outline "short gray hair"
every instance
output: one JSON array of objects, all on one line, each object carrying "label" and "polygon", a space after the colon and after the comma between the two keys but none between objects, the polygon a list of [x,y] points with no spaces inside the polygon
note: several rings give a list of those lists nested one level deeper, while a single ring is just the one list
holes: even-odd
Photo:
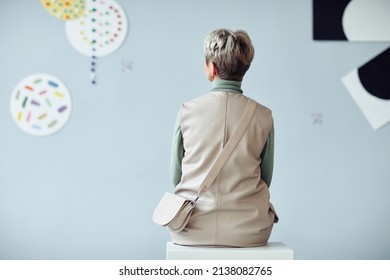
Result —
[{"label": "short gray hair", "polygon": [[204,40],[204,52],[206,63],[213,62],[217,67],[220,79],[235,80],[242,81],[243,78],[246,72],[249,68],[254,57],[254,48],[248,33],[240,29],[234,32],[228,29],[218,29],[211,32]]}]

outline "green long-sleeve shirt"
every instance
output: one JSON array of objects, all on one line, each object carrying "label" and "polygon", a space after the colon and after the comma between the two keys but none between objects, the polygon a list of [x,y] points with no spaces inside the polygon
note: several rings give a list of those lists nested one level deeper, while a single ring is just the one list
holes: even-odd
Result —
[{"label": "green long-sleeve shirt", "polygon": [[[180,125],[180,111],[177,116],[173,137],[171,155],[171,173],[172,181],[175,187],[180,182],[182,174],[182,168],[181,170],[182,161],[184,154],[183,138],[182,137]],[[261,158],[260,169],[261,167],[261,177],[267,184],[269,188],[272,179],[274,160],[274,128],[273,124],[267,140],[267,141],[260,156]],[[225,91],[240,94],[244,93],[241,88],[241,82],[236,81],[220,80],[216,80],[212,82],[212,87],[211,92],[220,91]]]}]

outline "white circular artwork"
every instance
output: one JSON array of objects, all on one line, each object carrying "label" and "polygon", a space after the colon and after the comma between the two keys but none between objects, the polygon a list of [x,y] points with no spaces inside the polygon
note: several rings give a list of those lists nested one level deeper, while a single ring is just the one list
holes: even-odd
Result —
[{"label": "white circular artwork", "polygon": [[23,79],[15,88],[12,94],[10,103],[11,115],[16,124],[24,131],[32,135],[39,136],[46,136],[54,133],[63,127],[69,118],[71,111],[71,97],[69,92],[65,85],[60,80],[53,76],[41,73],[29,76]]},{"label": "white circular artwork", "polygon": [[81,53],[88,56],[96,56],[98,57],[107,55],[118,49],[124,41],[126,37],[128,25],[126,15],[121,6],[115,0],[86,0],[86,6],[84,15],[77,19],[69,21],[66,21],[66,31],[67,37],[73,47]]}]

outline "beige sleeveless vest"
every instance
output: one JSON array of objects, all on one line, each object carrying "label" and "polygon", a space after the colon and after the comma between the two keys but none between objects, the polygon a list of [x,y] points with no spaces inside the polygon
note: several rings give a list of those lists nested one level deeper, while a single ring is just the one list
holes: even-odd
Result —
[{"label": "beige sleeveless vest", "polygon": [[[272,115],[270,109],[258,104],[254,115],[246,132],[211,187],[197,202],[194,213],[185,229],[178,233],[171,233],[171,238],[174,243],[185,245],[222,246],[231,246],[244,247],[265,245],[269,238],[273,225],[277,220],[275,212],[269,201],[270,196],[267,184],[261,179],[260,160],[260,155],[269,135],[272,125]],[[185,152],[182,162],[182,178],[175,190],[177,194],[190,198],[195,198],[200,185],[236,127],[244,111],[248,98],[242,94],[222,92],[211,92],[182,105],[180,126],[183,138],[183,144]]]}]

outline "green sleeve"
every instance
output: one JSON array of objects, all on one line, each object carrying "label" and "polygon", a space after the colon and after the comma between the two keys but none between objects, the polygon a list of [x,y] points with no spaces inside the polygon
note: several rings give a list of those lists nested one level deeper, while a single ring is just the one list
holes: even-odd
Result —
[{"label": "green sleeve", "polygon": [[180,125],[180,115],[181,117],[180,110],[177,116],[173,137],[171,152],[171,160],[170,167],[172,182],[174,186],[177,186],[181,180],[182,173],[182,169],[181,167],[182,163],[182,159],[184,155],[184,151],[183,142]]},{"label": "green sleeve", "polygon": [[273,173],[274,161],[274,127],[272,123],[272,127],[268,138],[263,150],[261,154],[261,164],[260,162],[261,176],[262,178],[267,184],[269,188],[271,183]]}]

